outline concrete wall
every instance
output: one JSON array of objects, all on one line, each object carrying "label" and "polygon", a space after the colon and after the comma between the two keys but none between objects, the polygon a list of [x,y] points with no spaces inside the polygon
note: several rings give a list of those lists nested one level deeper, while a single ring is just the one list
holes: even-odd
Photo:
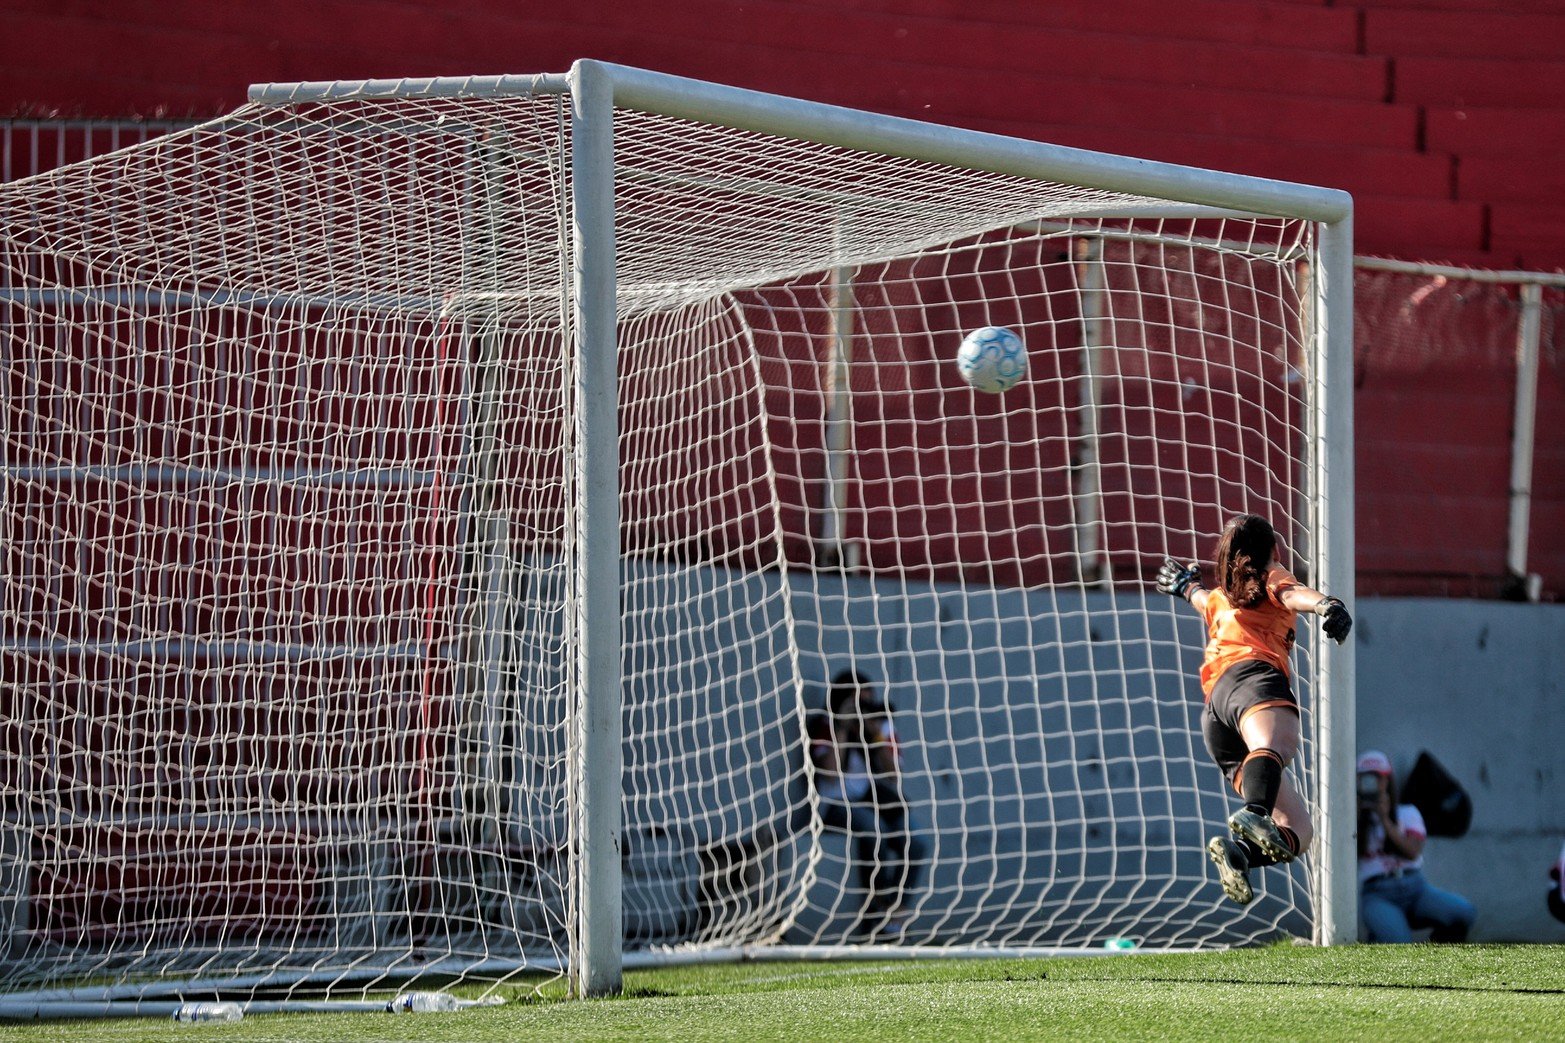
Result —
[{"label": "concrete wall", "polygon": [[1426,874],[1434,884],[1466,894],[1479,909],[1473,940],[1565,942],[1565,925],[1549,917],[1544,902],[1548,871],[1565,837],[1565,607],[1470,601],[1389,599],[1363,601],[1358,607],[1358,723],[1360,746],[1385,750],[1402,780],[1421,750],[1428,750],[1468,789],[1474,804],[1473,825],[1465,838],[1431,838],[1426,853]]},{"label": "concrete wall", "polygon": [[[1037,941],[1078,944],[1139,929],[1148,944],[1179,944],[1178,923],[1199,924],[1195,934],[1239,944],[1309,929],[1285,910],[1301,882],[1268,869],[1257,905],[1238,911],[1217,897],[1200,847],[1232,805],[1191,726],[1199,710],[1200,623],[1162,598],[1046,591],[994,591],[795,573],[787,580],[808,707],[822,704],[826,678],[851,661],[866,667],[890,694],[906,742],[906,790],[929,841],[933,874],[911,933],[913,940],[983,938],[1022,909]],[[1562,941],[1565,930],[1544,908],[1545,875],[1565,836],[1565,752],[1560,748],[1561,672],[1565,665],[1565,606],[1446,600],[1365,600],[1358,605],[1360,745],[1384,749],[1403,777],[1422,748],[1437,756],[1473,794],[1476,815],[1468,837],[1429,842],[1430,879],[1470,896],[1481,913],[1474,940]],[[801,828],[792,818],[803,800],[794,729],[779,646],[781,575],[704,570],[666,575],[655,565],[637,583],[680,586],[706,616],[732,610],[733,582],[757,587],[744,602],[760,606],[695,659],[717,658],[697,688],[700,706],[668,703],[699,626],[657,636],[659,613],[648,615],[627,696],[653,716],[632,716],[626,759],[631,801],[626,849],[666,844],[670,855],[743,837],[769,819],[780,837]],[[627,906],[646,942],[684,934],[689,920],[677,911],[700,887],[660,857],[628,881]],[[851,924],[838,896],[850,882],[841,839],[829,842],[791,941],[831,940]],[[675,740],[681,784],[671,789],[652,778],[672,770],[667,726],[680,719],[701,722],[703,741]],[[663,828],[678,820],[684,841]]]},{"label": "concrete wall", "polygon": [[[1232,800],[1193,729],[1199,713],[1200,622],[1193,613],[1165,597],[1126,590],[1087,593],[1067,588],[998,588],[824,573],[675,568],[639,561],[627,569],[625,904],[629,945],[723,938],[724,920],[766,917],[768,900],[795,910],[787,942],[837,942],[854,927],[864,897],[843,835],[826,834],[812,874],[804,874],[810,821],[801,711],[824,706],[828,679],[849,664],[863,668],[891,703],[903,752],[903,791],[926,849],[927,877],[908,894],[915,910],[906,938],[914,943],[1093,946],[1125,934],[1146,945],[1247,944],[1309,933],[1304,870],[1268,870],[1257,901],[1244,910],[1225,902],[1212,879],[1203,846],[1231,810]],[[725,867],[739,862],[766,866],[733,896]],[[793,689],[789,638],[795,641],[803,693]]]}]

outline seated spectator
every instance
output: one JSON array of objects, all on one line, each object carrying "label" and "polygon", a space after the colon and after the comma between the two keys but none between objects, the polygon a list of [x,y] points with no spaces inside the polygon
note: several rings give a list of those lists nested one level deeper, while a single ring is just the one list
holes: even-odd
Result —
[{"label": "seated spectator", "polygon": [[1462,896],[1429,886],[1423,875],[1423,851],[1427,835],[1421,813],[1411,804],[1399,804],[1389,759],[1381,751],[1369,750],[1360,755],[1357,762],[1359,807],[1359,872],[1361,884],[1361,917],[1370,943],[1403,943],[1412,941],[1412,931],[1431,927],[1431,942],[1464,942],[1475,919],[1474,906]]}]

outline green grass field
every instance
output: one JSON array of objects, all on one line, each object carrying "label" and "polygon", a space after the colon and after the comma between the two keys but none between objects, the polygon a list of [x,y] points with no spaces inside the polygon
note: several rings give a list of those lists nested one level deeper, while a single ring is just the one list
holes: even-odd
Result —
[{"label": "green grass field", "polygon": [[583,1003],[542,999],[521,988],[505,1006],[427,1015],[354,1014],[250,1016],[240,1023],[186,1026],[151,1019],[13,1025],[0,1029],[6,1040],[88,1040],[219,1039],[235,1041],[380,1041],[657,1040],[831,1041],[1174,1040],[1565,1040],[1565,946],[1431,946],[1325,948],[1281,947],[1198,954],[1139,954],[1100,958],[992,961],[781,963],[705,966],[628,973],[624,997]]}]

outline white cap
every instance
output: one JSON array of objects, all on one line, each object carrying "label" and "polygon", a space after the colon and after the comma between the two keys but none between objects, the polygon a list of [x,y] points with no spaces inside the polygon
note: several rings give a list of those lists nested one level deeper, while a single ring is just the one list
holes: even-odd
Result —
[{"label": "white cap", "polygon": [[1365,750],[1357,757],[1357,773],[1373,773],[1389,777],[1393,774],[1391,764],[1388,757],[1379,750]]}]

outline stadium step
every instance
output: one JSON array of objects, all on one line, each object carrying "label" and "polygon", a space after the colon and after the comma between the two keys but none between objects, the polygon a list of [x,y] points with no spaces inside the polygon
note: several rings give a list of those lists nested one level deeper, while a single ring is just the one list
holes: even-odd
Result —
[{"label": "stadium step", "polygon": [[[1246,95],[1227,91],[1188,89],[1173,93],[1156,86],[1105,82],[1086,85],[1050,81],[1039,77],[1015,78],[1011,86],[1019,95],[1008,111],[1017,121],[1094,124],[1162,131],[1173,125],[1188,133],[1255,138],[1269,138],[1278,124],[1292,128],[1294,140],[1386,148],[1409,147],[1416,141],[1417,114],[1412,108],[1370,103],[1325,100],[1279,95]],[[904,93],[911,99],[945,107],[951,116],[977,115],[993,111],[977,84],[949,83],[922,84]]]},{"label": "stadium step", "polygon": [[1553,260],[1546,267],[1557,268],[1565,261],[1565,216],[1565,205],[1495,203],[1491,209],[1491,249],[1499,254],[1513,253],[1529,259],[1550,256]]},{"label": "stadium step", "polygon": [[1496,203],[1528,203],[1552,205],[1565,198],[1565,169],[1558,165],[1500,156],[1461,156],[1456,168],[1457,197],[1466,200],[1479,200]]},{"label": "stadium step", "polygon": [[1426,151],[1458,154],[1462,156],[1500,156],[1516,161],[1554,161],[1565,149],[1565,111],[1549,111],[1534,109],[1468,107],[1464,108],[1431,107],[1426,110],[1424,139]]},{"label": "stadium step", "polygon": [[[1484,13],[1492,12],[1496,6],[1494,0],[1356,0],[1352,6],[1363,9],[1377,9],[1415,11]],[[1557,14],[1560,9],[1558,0],[1505,0],[1506,13]],[[1323,0],[1284,0],[1290,2],[1318,5]]]},{"label": "stadium step", "polygon": [[[1117,0],[1112,4],[1040,3],[1035,0],[849,0],[853,9],[882,11],[899,15],[1005,22],[1066,29],[1123,32],[1126,26],[1135,25],[1142,34],[1179,39],[1251,44],[1356,53],[1358,38],[1356,13],[1353,9],[1238,0],[1188,0],[1174,5],[1162,0]],[[815,6],[842,8],[843,0],[807,0]]]},{"label": "stadium step", "polygon": [[1565,61],[1519,61],[1494,58],[1437,58],[1416,57],[1395,57],[1392,77],[1394,99],[1402,102],[1459,108],[1467,106],[1557,109],[1565,107]]},{"label": "stadium step", "polygon": [[[1334,51],[1313,51],[1294,43],[1286,47],[1173,38],[1117,25],[1114,30],[1065,28],[1042,24],[1012,24],[969,17],[959,19],[818,7],[781,0],[755,0],[740,7],[720,0],[691,0],[680,7],[681,38],[744,46],[773,41],[797,42],[797,49],[862,58],[866,41],[873,41],[876,58],[928,67],[982,68],[986,73],[1001,70],[1091,81],[1104,80],[1218,88],[1243,92],[1269,92],[1380,102],[1386,95],[1387,60]],[[628,7],[563,16],[601,27],[657,36],[667,35],[664,26],[651,30],[638,10]]]},{"label": "stadium step", "polygon": [[1477,202],[1366,196],[1355,197],[1355,242],[1359,253],[1395,252],[1401,256],[1414,246],[1425,251],[1476,251],[1485,249],[1485,205]]},{"label": "stadium step", "polygon": [[1565,51],[1565,17],[1556,5],[1552,12],[1498,13],[1492,7],[1487,10],[1451,10],[1367,9],[1364,18],[1364,41],[1367,54],[1456,58],[1523,59],[1557,61]]},{"label": "stadium step", "polygon": [[1396,196],[1445,201],[1451,194],[1451,158],[1417,153],[1410,150],[1369,148],[1250,137],[1205,135],[1168,130],[1129,130],[1098,124],[1082,126],[973,119],[963,123],[972,128],[1086,149],[1131,155],[1161,161],[1286,180],[1308,179],[1327,186],[1344,188],[1367,196]]}]

